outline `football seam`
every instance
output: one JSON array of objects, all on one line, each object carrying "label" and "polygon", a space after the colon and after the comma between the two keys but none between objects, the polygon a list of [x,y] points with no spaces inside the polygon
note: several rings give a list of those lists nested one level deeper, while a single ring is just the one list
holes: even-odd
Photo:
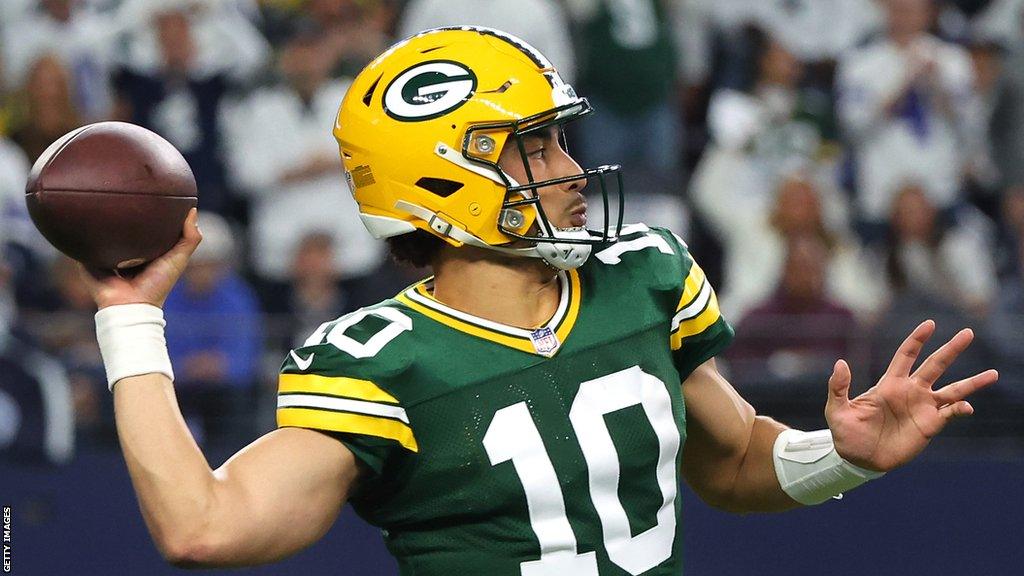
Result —
[{"label": "football seam", "polygon": [[149,197],[153,198],[186,199],[193,199],[197,200],[199,196],[182,196],[170,194],[150,194],[145,192],[131,191],[95,190],[49,189],[41,189],[28,192],[27,195],[46,193],[94,194],[129,195]]},{"label": "football seam", "polygon": [[42,175],[46,170],[60,155],[62,151],[66,148],[74,141],[83,134],[96,126],[96,124],[94,123],[82,127],[59,148],[55,151],[39,171],[40,181],[42,176]]}]

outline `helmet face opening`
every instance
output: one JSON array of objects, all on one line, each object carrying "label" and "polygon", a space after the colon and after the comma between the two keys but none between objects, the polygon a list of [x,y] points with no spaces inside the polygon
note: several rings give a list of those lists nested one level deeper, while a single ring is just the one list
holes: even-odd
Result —
[{"label": "helmet face opening", "polygon": [[[567,176],[537,181],[533,175],[525,145],[525,138],[554,126],[558,128],[560,141],[565,150],[563,126],[594,112],[585,98],[515,121],[474,125],[467,129],[462,146],[462,155],[468,161],[489,167],[503,180],[506,190],[498,225],[501,232],[515,239],[536,243],[540,242],[591,245],[616,241],[621,231],[624,215],[624,197],[621,167],[617,165],[604,165]],[[587,237],[558,235],[558,230],[547,216],[540,201],[539,189],[581,180],[586,184],[592,180],[597,183],[603,203],[603,225],[597,230],[587,230]],[[527,183],[515,182],[495,161],[485,160],[472,151],[490,154],[494,148],[487,149],[487,141],[494,142],[486,132],[506,131],[516,147],[527,176]],[[531,207],[536,211],[536,234],[520,232],[524,219],[521,210]],[[614,179],[617,213],[615,218],[611,218],[609,179]]]}]

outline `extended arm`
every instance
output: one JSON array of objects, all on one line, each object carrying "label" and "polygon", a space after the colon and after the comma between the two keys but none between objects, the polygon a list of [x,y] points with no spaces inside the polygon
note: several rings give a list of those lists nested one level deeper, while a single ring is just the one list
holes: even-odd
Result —
[{"label": "extended arm", "polygon": [[[778,438],[786,427],[758,415],[717,371],[712,359],[699,367],[682,384],[687,408],[687,441],[685,446],[683,472],[693,489],[710,504],[736,512],[772,511],[795,507],[798,502],[817,503],[878,473],[899,467],[916,457],[953,417],[970,415],[974,410],[964,398],[997,381],[998,375],[993,369],[934,390],[933,385],[974,338],[971,330],[963,330],[927,358],[915,371],[913,366],[936,325],[928,320],[917,327],[898,349],[886,373],[875,386],[851,400],[848,395],[852,377],[846,362],[839,360],[829,381],[825,414],[830,430],[814,436],[814,445],[797,446],[811,437],[797,434],[796,442],[787,445],[787,437]],[[780,476],[788,480],[785,490],[779,483]],[[819,450],[823,439],[828,438],[828,446]]]},{"label": "extended arm", "polygon": [[772,448],[776,438],[787,427],[757,413],[721,375],[712,359],[699,366],[684,382],[683,390],[687,413],[687,439],[685,444],[682,471],[691,488],[710,505],[733,512],[780,511],[799,506],[780,487],[773,465]]},{"label": "extended arm", "polygon": [[216,470],[212,470],[188,430],[177,405],[172,382],[159,373],[121,379],[115,387],[116,422],[121,445],[143,515],[158,548],[171,563],[188,566],[241,566],[275,561],[311,545],[329,529],[346,498],[356,476],[354,457],[341,442],[315,431],[293,428],[278,429],[253,442]]},{"label": "extended arm", "polygon": [[162,336],[161,306],[200,240],[194,209],[185,224],[181,242],[134,277],[124,278],[95,271],[84,275],[101,313],[97,315],[97,327],[109,379],[113,384],[116,423],[127,466],[146,522],[160,552],[173,564],[191,566],[236,566],[274,561],[312,544],[329,528],[347,497],[358,471],[352,454],[341,442],[315,431],[285,428],[266,435],[238,453],[217,470],[212,470],[188,430],[178,406],[171,379],[160,371],[170,371]]}]

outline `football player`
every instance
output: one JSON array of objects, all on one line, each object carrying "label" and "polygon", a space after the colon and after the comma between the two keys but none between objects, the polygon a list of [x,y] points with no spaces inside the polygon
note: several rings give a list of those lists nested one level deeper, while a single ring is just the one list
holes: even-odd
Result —
[{"label": "football player", "polygon": [[[325,533],[346,501],[382,532],[403,573],[520,575],[679,574],[681,559],[679,482],[684,479],[709,503],[733,511],[769,511],[820,503],[913,459],[952,418],[973,412],[965,397],[997,380],[994,370],[934,390],[937,379],[973,338],[965,329],[914,369],[916,358],[935,327],[925,321],[903,342],[883,378],[865,394],[849,399],[850,368],[840,359],[827,386],[827,430],[797,431],[755,413],[716,369],[715,357],[733,338],[711,286],[682,240],[666,230],[622,224],[607,196],[622,189],[616,166],[582,170],[565,150],[560,129],[592,111],[544,57],[521,40],[494,30],[467,27],[429,30],[391,47],[353,80],[334,127],[348,182],[368,230],[388,242],[396,258],[432,267],[434,275],[387,301],[325,323],[285,359],[280,375],[277,428],[212,471],[187,430],[176,404],[160,306],[200,240],[195,214],[189,215],[180,244],[132,278],[89,277],[97,305],[97,332],[112,389],[122,447],[146,522],[161,552],[177,565],[231,566],[275,561],[308,546]],[[588,231],[584,186],[601,194],[605,204],[602,221]]]}]

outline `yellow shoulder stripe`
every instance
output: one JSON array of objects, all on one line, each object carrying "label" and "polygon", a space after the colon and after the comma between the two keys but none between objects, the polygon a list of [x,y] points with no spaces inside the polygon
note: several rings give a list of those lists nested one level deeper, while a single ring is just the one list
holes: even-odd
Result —
[{"label": "yellow shoulder stripe", "polygon": [[303,408],[282,408],[277,411],[277,427],[285,427],[289,426],[358,434],[394,440],[412,452],[418,452],[418,445],[410,427],[402,422],[386,418],[339,412],[334,412]]},{"label": "yellow shoulder stripe", "polygon": [[684,283],[684,289],[678,304],[677,303],[676,311],[680,310],[686,306],[694,300],[700,292],[703,282],[705,278],[705,274],[698,264],[694,261],[691,266],[689,273]]},{"label": "yellow shoulder stripe", "polygon": [[721,316],[716,295],[712,290],[707,306],[704,311],[697,316],[681,323],[678,329],[671,334],[670,341],[672,350],[678,350],[682,345],[684,339],[697,335],[703,332],[716,322]]},{"label": "yellow shoulder stripe", "polygon": [[370,381],[344,377],[328,377],[312,374],[293,374],[287,373],[279,375],[279,393],[303,393],[326,394],[361,400],[398,404],[397,399]]}]

